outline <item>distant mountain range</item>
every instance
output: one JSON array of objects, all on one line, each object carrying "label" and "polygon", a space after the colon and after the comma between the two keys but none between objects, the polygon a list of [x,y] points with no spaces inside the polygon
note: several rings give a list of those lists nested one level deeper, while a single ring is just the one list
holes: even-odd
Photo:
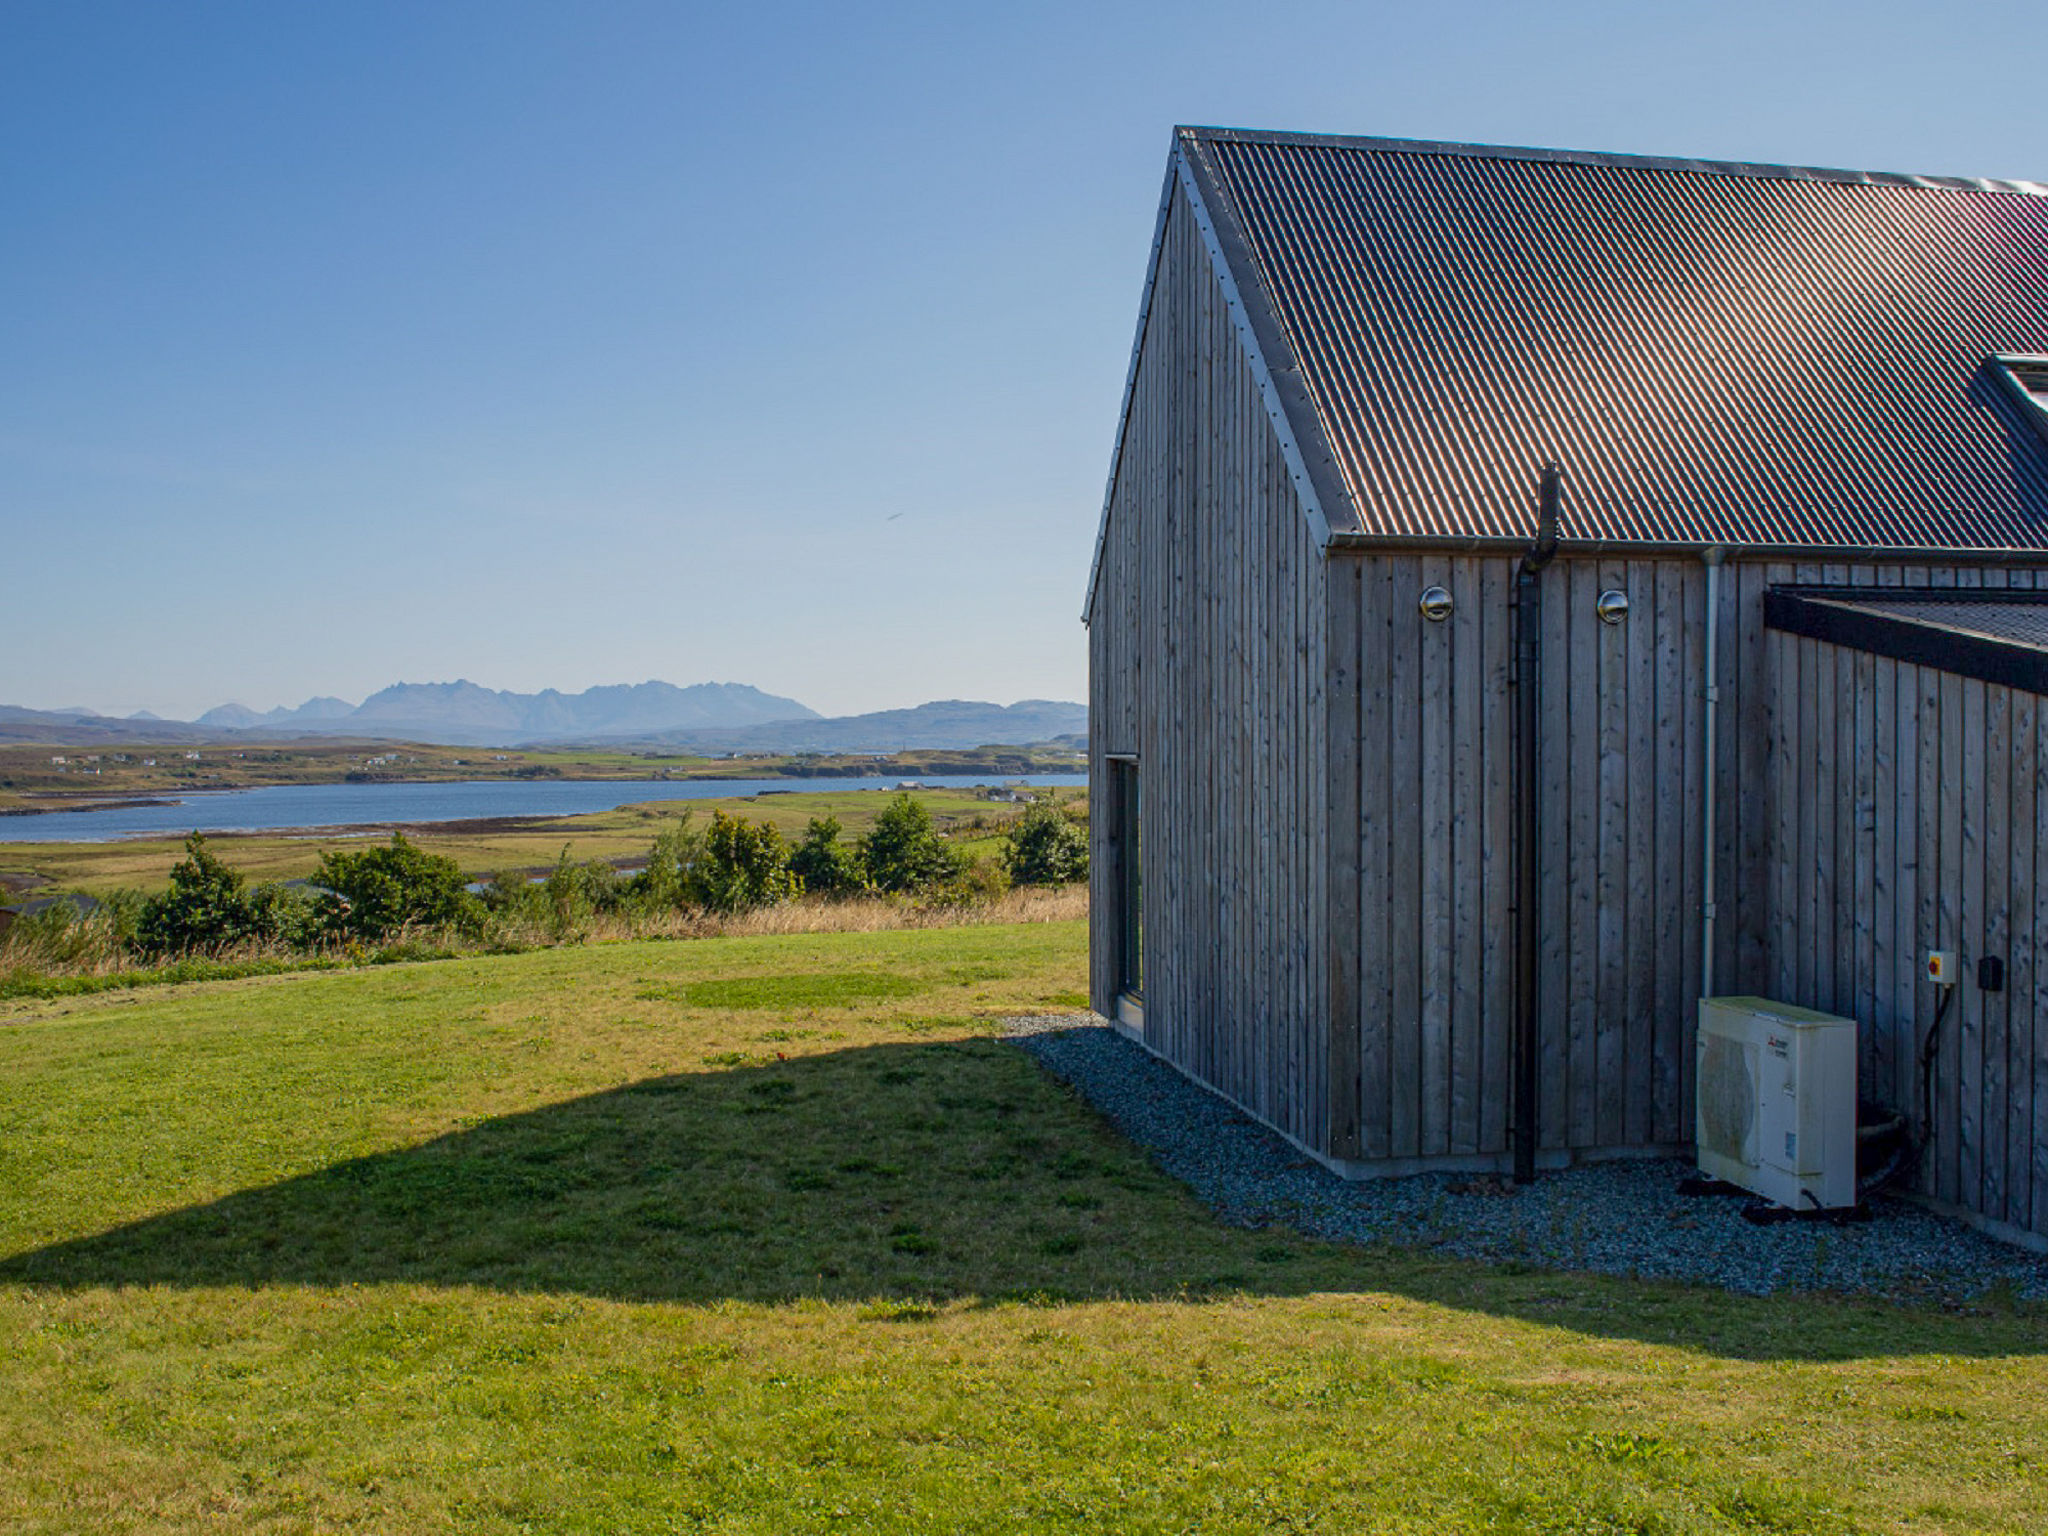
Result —
[{"label": "distant mountain range", "polygon": [[845,717],[782,721],[741,728],[685,728],[632,737],[595,738],[578,744],[682,751],[712,755],[731,752],[822,753],[881,753],[915,749],[967,749],[988,745],[1028,745],[1087,733],[1087,710],[1083,704],[1029,699],[1010,706],[971,701],[932,701],[912,708]]},{"label": "distant mountain range", "polygon": [[741,684],[709,683],[680,688],[663,682],[594,687],[579,693],[518,694],[459,681],[445,684],[396,684],[355,705],[332,697],[313,698],[301,706],[258,712],[237,704],[222,705],[191,722],[165,721],[145,711],[122,720],[85,710],[40,711],[0,705],[0,740],[79,744],[146,740],[165,743],[236,738],[269,740],[316,735],[468,746],[583,745],[714,754],[737,752],[877,752],[1029,744],[1086,733],[1086,708],[1079,704],[1029,699],[1010,706],[954,700],[830,720],[801,703]]},{"label": "distant mountain range", "polygon": [[535,694],[491,690],[462,679],[453,683],[397,684],[375,693],[357,707],[332,697],[315,698],[295,709],[278,709],[260,714],[233,703],[202,714],[195,724],[221,729],[387,737],[453,745],[513,745],[696,728],[732,728],[776,721],[817,719],[817,712],[798,702],[742,684],[708,683],[679,687],[663,682],[601,686],[570,695],[551,689]]}]

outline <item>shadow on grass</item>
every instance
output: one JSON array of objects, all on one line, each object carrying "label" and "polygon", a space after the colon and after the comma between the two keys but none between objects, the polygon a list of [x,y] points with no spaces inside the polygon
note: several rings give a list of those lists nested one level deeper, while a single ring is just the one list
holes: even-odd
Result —
[{"label": "shadow on grass", "polygon": [[1172,1300],[1376,1291],[1583,1332],[1750,1358],[1844,1359],[1868,1355],[2041,1353],[2048,1327],[2032,1314],[1956,1315],[1790,1297],[1756,1300],[1704,1290],[1501,1269],[1226,1227],[1012,1046],[980,1041],[875,1046],[670,1076],[500,1119],[427,1142],[0,1260],[0,1281],[50,1287],[331,1285],[400,1282],[649,1301],[782,1303],[802,1298],[1067,1301],[1114,1298]]}]

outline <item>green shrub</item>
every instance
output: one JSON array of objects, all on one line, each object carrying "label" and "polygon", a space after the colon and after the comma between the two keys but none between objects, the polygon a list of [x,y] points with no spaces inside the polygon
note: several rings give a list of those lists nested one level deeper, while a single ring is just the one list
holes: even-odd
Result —
[{"label": "green shrub", "polygon": [[291,948],[315,947],[322,938],[322,915],[315,899],[304,890],[275,882],[267,882],[257,886],[248,897],[252,937]]},{"label": "green shrub", "polygon": [[486,909],[495,913],[512,914],[530,906],[534,891],[534,884],[524,868],[514,868],[494,871],[483,883],[477,899]]},{"label": "green shrub", "polygon": [[714,810],[712,824],[705,836],[703,852],[692,868],[688,891],[706,910],[727,915],[787,901],[799,891],[798,879],[790,872],[788,849],[778,830],[771,823],[755,823]]},{"label": "green shrub", "polygon": [[839,841],[841,822],[829,816],[811,818],[802,837],[789,854],[789,867],[805,892],[821,895],[844,895],[860,889],[864,883],[859,854],[856,849]]},{"label": "green shrub", "polygon": [[989,904],[1010,889],[1012,882],[1004,869],[994,860],[978,858],[961,858],[953,873],[945,880],[926,888],[923,894],[925,901],[944,906],[975,906]]},{"label": "green shrub", "polygon": [[425,853],[396,832],[388,846],[355,852],[323,852],[315,881],[332,893],[320,903],[327,928],[361,940],[381,940],[403,928],[415,926],[473,926],[478,904],[467,894],[464,874],[452,859]]},{"label": "green shrub", "polygon": [[1089,843],[1086,829],[1049,793],[1029,806],[1004,833],[1001,859],[1013,885],[1061,885],[1085,881],[1088,876]]},{"label": "green shrub", "polygon": [[244,877],[211,853],[202,834],[195,831],[185,839],[185,857],[170,869],[168,890],[144,901],[135,923],[134,947],[146,954],[161,955],[216,951],[259,935],[256,904],[243,892]]},{"label": "green shrub", "polygon": [[892,798],[861,845],[862,857],[869,882],[879,890],[895,893],[926,893],[960,876],[967,865],[963,855],[939,838],[927,807],[907,791]]},{"label": "green shrub", "polygon": [[633,882],[635,897],[648,908],[659,911],[680,909],[694,904],[693,884],[697,867],[705,853],[705,834],[691,825],[691,813],[686,810],[674,825],[664,828],[657,836],[650,850],[644,870]]},{"label": "green shrub", "polygon": [[552,870],[540,882],[529,882],[520,876],[519,898],[511,904],[524,915],[538,919],[558,940],[581,936],[587,924],[597,916],[618,911],[627,904],[633,887],[619,877],[615,869],[602,861],[572,862],[566,844]]}]

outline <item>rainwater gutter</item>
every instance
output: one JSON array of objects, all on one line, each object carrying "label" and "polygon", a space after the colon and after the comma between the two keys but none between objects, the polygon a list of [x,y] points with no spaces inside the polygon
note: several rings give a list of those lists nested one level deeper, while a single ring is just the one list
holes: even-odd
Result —
[{"label": "rainwater gutter", "polygon": [[[1658,558],[1706,557],[1710,552],[1737,553],[1744,559],[1813,563],[1866,563],[1937,564],[1945,566],[1993,565],[2032,569],[2048,568],[2048,549],[1985,548],[1947,549],[1930,546],[1743,544],[1739,546],[1696,540],[1654,540],[1576,537],[1558,542],[1558,550],[1576,557],[1603,556]],[[1330,550],[1368,552],[1425,551],[1464,554],[1527,555],[1530,546],[1522,539],[1509,537],[1332,531],[1324,545]]]},{"label": "rainwater gutter", "polygon": [[1558,551],[1563,473],[1553,462],[1541,472],[1537,536],[1519,563],[1512,599],[1515,638],[1516,742],[1513,781],[1515,804],[1515,1026],[1513,1042],[1514,1104],[1513,1177],[1518,1185],[1534,1182],[1538,1137],[1540,1019],[1538,1002],[1540,797],[1541,573]]}]

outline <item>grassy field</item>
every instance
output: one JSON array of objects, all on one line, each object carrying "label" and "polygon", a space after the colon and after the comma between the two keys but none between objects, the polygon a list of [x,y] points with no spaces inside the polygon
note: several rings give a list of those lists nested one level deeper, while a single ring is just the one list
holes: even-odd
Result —
[{"label": "grassy field", "polygon": [[144,798],[203,790],[343,781],[350,776],[409,781],[487,780],[533,776],[594,779],[710,776],[733,768],[728,761],[680,756],[653,758],[641,753],[586,750],[512,750],[344,739],[262,744],[224,740],[170,745],[141,743],[85,747],[61,744],[0,742],[0,808],[74,804],[97,799]]},{"label": "grassy field", "polygon": [[[609,812],[478,828],[457,823],[455,831],[424,826],[407,833],[419,845],[453,858],[474,876],[517,867],[538,870],[551,866],[566,847],[573,860],[626,860],[643,856],[661,827],[688,810],[703,825],[715,809],[774,824],[793,839],[814,815],[838,817],[849,840],[864,833],[890,799],[884,791],[850,790],[813,793],[780,793],[625,806]],[[97,893],[120,887],[160,890],[171,866],[184,855],[180,838],[138,839],[104,843],[7,843],[5,821],[0,819],[0,887],[17,891],[76,890]],[[255,881],[291,879],[312,874],[322,849],[361,844],[329,835],[215,834],[208,839],[218,854]],[[1016,813],[1017,806],[979,799],[969,790],[930,789],[916,791],[942,831],[959,830],[978,817],[993,823]],[[985,856],[994,854],[996,839],[961,837],[963,850]],[[1085,806],[1085,789],[1061,789],[1062,802]]]},{"label": "grassy field", "polygon": [[1220,1226],[1015,1049],[990,1037],[998,1015],[1078,1004],[1086,953],[1079,923],[637,944],[195,986],[59,1003],[0,1004],[0,1529],[24,1532],[1447,1532],[2037,1532],[2048,1527],[2048,1320],[2002,1303],[1952,1313],[1807,1298],[1750,1300],[1697,1290],[1479,1267]]}]

